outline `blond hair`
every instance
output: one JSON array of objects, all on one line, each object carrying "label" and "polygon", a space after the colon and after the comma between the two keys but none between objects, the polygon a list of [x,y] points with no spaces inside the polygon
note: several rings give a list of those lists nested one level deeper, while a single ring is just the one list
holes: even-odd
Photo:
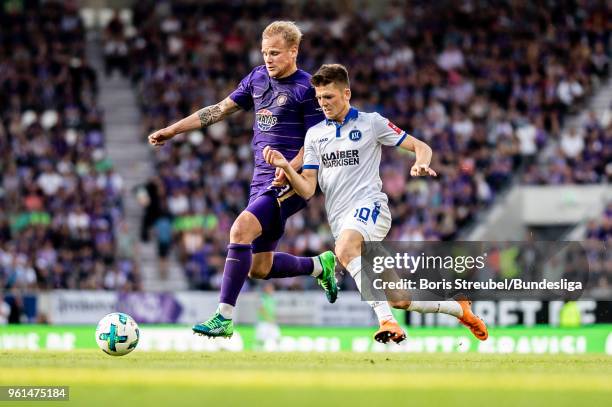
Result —
[{"label": "blond hair", "polygon": [[294,46],[299,47],[300,42],[302,37],[302,33],[298,27],[294,22],[288,21],[275,21],[268,25],[264,30],[262,34],[262,38],[268,38],[277,35],[281,35],[285,41],[288,47]]}]

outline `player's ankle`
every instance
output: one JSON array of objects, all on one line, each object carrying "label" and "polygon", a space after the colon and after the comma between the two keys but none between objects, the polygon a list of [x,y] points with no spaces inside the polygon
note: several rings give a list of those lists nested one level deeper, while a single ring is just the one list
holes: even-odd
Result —
[{"label": "player's ankle", "polygon": [[323,271],[323,267],[319,258],[319,256],[314,256],[316,257],[312,257],[313,263],[313,270],[311,274],[311,276],[315,277],[315,278],[320,276]]},{"label": "player's ankle", "polygon": [[217,311],[224,319],[229,319],[230,321],[233,317],[234,306],[224,303],[220,303],[218,306]]}]

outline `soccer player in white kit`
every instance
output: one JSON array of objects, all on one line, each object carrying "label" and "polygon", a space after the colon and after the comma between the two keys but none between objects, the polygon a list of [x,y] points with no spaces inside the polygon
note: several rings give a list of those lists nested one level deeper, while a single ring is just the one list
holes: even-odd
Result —
[{"label": "soccer player in white kit", "polygon": [[[311,79],[318,100],[326,119],[310,128],[305,137],[303,170],[301,174],[295,171],[281,153],[268,147],[263,150],[264,159],[269,163],[283,170],[296,192],[307,200],[315,193],[317,180],[326,198],[326,209],[335,242],[335,255],[355,280],[357,286],[361,291],[361,245],[363,241],[381,241],[386,237],[391,225],[391,217],[379,172],[382,146],[396,146],[416,153],[416,161],[410,171],[411,176],[436,176],[435,171],[429,167],[433,151],[428,145],[410,135],[379,114],[361,112],[350,106],[351,92],[346,68],[338,64],[325,64]],[[402,300],[390,301],[393,307],[424,313],[435,312],[450,314],[458,318],[461,323],[467,326],[478,339],[484,340],[489,336],[484,322],[473,314],[468,299],[442,301],[416,301]],[[405,334],[394,319],[386,302],[370,302],[378,317],[381,326],[374,339],[383,342],[390,340],[399,342],[405,338]]]}]

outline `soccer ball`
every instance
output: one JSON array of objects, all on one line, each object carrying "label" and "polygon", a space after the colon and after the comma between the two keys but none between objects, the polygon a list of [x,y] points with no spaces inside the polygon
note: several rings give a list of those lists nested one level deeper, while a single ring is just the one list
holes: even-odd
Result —
[{"label": "soccer ball", "polygon": [[121,356],[129,353],[136,348],[140,335],[138,326],[132,317],[123,313],[111,313],[102,318],[98,324],[96,329],[95,336],[96,341],[101,350],[109,355],[116,356]]}]

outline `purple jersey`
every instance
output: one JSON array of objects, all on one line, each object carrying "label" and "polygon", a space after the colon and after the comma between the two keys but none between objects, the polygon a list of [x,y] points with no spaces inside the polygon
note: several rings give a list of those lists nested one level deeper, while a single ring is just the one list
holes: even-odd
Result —
[{"label": "purple jersey", "polygon": [[251,202],[269,187],[274,178],[275,168],[264,161],[262,153],[265,147],[269,146],[281,152],[289,161],[294,158],[303,146],[306,132],[310,127],[322,121],[324,117],[316,101],[314,89],[309,82],[311,75],[300,69],[288,77],[280,79],[271,78],[263,65],[253,69],[240,83],[236,90],[229,97],[244,110],[255,109],[255,119],[253,127],[254,135],[252,142],[255,166],[251,188],[249,202]]}]

